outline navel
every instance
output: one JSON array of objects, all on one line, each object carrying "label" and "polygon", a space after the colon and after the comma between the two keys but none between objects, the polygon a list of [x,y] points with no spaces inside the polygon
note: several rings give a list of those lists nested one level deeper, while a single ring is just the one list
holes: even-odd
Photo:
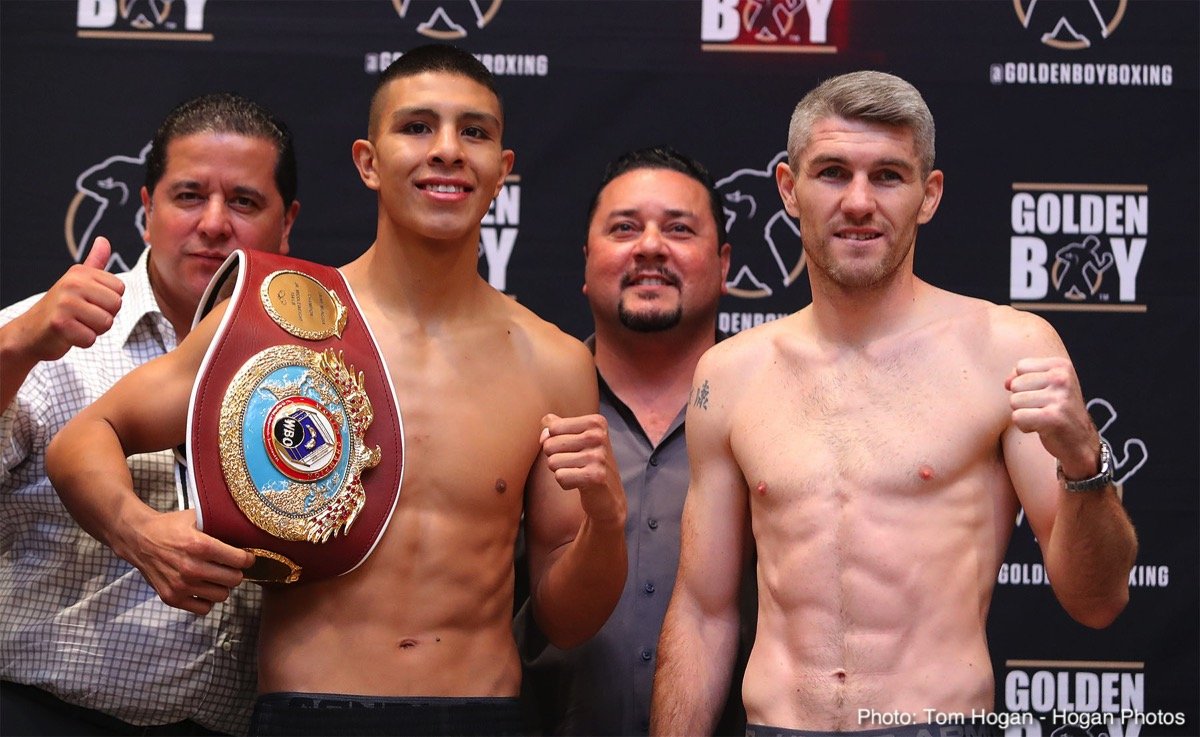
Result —
[{"label": "navel", "polygon": [[405,650],[410,649],[415,647],[420,643],[416,640],[411,638],[404,638],[398,643],[398,647]]}]

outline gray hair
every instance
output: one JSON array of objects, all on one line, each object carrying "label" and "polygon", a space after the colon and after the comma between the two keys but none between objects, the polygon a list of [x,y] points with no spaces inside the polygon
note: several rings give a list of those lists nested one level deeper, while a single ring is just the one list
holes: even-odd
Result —
[{"label": "gray hair", "polygon": [[789,165],[795,171],[800,162],[800,154],[809,142],[813,126],[820,120],[830,117],[858,120],[906,128],[913,132],[914,146],[924,177],[932,171],[935,157],[935,127],[932,115],[920,93],[908,82],[894,75],[876,71],[859,71],[838,76],[825,81],[806,95],[796,106],[790,121],[787,146]]}]

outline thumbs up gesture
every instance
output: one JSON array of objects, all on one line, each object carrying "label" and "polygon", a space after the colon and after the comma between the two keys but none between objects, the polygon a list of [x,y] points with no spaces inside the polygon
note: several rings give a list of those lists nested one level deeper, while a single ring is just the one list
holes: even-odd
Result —
[{"label": "thumbs up gesture", "polygon": [[113,325],[114,318],[121,306],[124,283],[105,270],[111,253],[111,245],[106,238],[98,237],[84,262],[72,266],[28,311],[4,327],[14,333],[12,345],[30,362],[55,360],[62,357],[71,347],[89,347]]}]

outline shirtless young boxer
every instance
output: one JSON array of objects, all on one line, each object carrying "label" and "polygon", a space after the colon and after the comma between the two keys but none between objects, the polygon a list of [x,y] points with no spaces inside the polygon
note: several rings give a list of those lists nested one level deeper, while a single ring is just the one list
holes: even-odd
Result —
[{"label": "shirtless young boxer", "polygon": [[[335,579],[265,589],[260,650],[259,700],[253,730],[261,734],[390,732],[504,734],[521,730],[516,699],[522,672],[511,632],[514,539],[525,510],[533,597],[547,635],[563,647],[579,643],[600,628],[621,593],[625,574],[624,497],[598,405],[595,375],[588,349],[488,285],[476,272],[480,222],[512,166],[514,153],[501,147],[503,114],[490,74],[474,57],[451,46],[412,49],[384,73],[372,102],[368,139],[354,142],[353,156],[363,182],[379,196],[377,239],[364,255],[342,268],[375,335],[395,387],[405,427],[404,478],[397,507],[378,547],[360,568]],[[137,501],[123,472],[125,454],[182,442],[190,389],[221,309],[203,321],[179,350],[133,373],[64,430],[52,444],[50,464],[55,485],[83,526],[140,568],[167,603],[201,612],[240,582],[251,555],[193,529],[164,549],[143,549],[141,532],[166,518]]]},{"label": "shirtless young boxer", "polygon": [[995,690],[984,628],[994,583],[1021,505],[1037,537],[1055,594],[1070,616],[1090,627],[1105,627],[1124,609],[1137,540],[1109,476],[1085,491],[1069,491],[1056,474],[1056,459],[1067,482],[1102,475],[1101,440],[1086,411],[1076,374],[1055,331],[1037,316],[938,289],[912,274],[916,230],[935,215],[944,179],[934,168],[934,122],[918,92],[903,79],[862,71],[825,82],[798,104],[789,130],[789,162],[776,169],[777,183],[787,211],[799,220],[813,294],[813,304],[789,317],[737,335],[706,352],[696,371],[687,419],[692,478],[685,508],[680,574],[662,633],[653,699],[652,734],[702,734],[711,730],[734,654],[737,634],[736,584],[743,542],[752,534],[758,556],[759,621],[742,689],[750,734],[837,733],[880,729],[882,713],[900,712],[930,723],[936,715],[991,710]]}]

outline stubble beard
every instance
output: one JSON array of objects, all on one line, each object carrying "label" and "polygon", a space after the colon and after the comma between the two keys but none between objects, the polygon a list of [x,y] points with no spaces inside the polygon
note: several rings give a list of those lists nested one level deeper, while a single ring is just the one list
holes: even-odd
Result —
[{"label": "stubble beard", "polygon": [[912,247],[911,241],[906,249],[886,251],[875,263],[849,265],[841,263],[829,257],[829,247],[825,243],[816,253],[806,248],[807,269],[815,268],[826,275],[831,281],[841,287],[851,289],[867,289],[881,285],[900,268]]}]

